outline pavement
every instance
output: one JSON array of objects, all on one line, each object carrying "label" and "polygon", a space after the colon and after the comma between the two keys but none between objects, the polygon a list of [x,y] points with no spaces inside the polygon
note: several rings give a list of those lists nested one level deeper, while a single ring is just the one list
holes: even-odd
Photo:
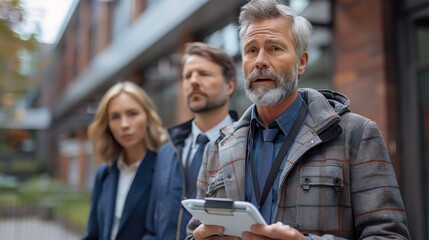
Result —
[{"label": "pavement", "polygon": [[60,223],[53,221],[43,220],[39,218],[35,217],[23,217],[19,218],[14,218],[0,219],[0,240],[79,240],[83,237],[77,234],[70,231],[63,227]]}]

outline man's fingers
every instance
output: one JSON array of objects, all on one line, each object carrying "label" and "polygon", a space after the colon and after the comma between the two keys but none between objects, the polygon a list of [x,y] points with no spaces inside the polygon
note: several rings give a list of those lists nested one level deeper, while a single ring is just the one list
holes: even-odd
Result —
[{"label": "man's fingers", "polygon": [[[255,235],[267,237],[273,239],[302,239],[303,235],[293,228],[288,225],[284,224],[280,222],[277,222],[277,223],[269,225],[256,224],[252,225],[251,229],[251,233],[255,234]],[[249,239],[259,239],[254,237],[252,238]]]},{"label": "man's fingers", "polygon": [[193,231],[193,235],[195,239],[203,239],[207,238],[211,236],[222,235],[224,231],[224,229],[222,226],[210,225],[201,224]]}]

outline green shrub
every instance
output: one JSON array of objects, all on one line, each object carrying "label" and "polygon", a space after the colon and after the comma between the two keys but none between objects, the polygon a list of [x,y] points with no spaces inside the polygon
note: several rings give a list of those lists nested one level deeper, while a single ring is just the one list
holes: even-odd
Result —
[{"label": "green shrub", "polygon": [[72,227],[83,230],[86,228],[87,220],[89,214],[90,204],[90,198],[88,194],[83,194],[66,200],[60,205],[55,208],[55,215],[61,219],[65,219]]},{"label": "green shrub", "polygon": [[42,209],[44,209],[48,212],[53,211],[54,218],[57,218],[69,224],[74,228],[78,230],[83,231],[85,228],[90,206],[90,192],[84,191],[80,191],[77,189],[56,180],[51,180],[45,177],[38,177],[30,180],[21,185],[17,192],[17,195],[23,204],[39,206]]},{"label": "green shrub", "polygon": [[17,191],[18,187],[18,186],[11,185],[9,184],[1,184],[0,182],[0,193],[10,192],[14,192]]},{"label": "green shrub", "polygon": [[7,163],[3,162],[0,162],[0,172],[5,172],[11,174],[26,174],[33,173],[35,174],[40,173],[46,171],[46,165],[44,161],[31,159],[14,159],[14,160]]}]

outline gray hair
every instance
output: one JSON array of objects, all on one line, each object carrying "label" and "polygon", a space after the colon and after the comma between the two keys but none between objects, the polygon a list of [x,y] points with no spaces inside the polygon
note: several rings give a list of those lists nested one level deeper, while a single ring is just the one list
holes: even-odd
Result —
[{"label": "gray hair", "polygon": [[307,49],[309,41],[312,31],[312,26],[310,22],[302,16],[298,16],[294,11],[294,10],[287,6],[276,0],[251,0],[246,4],[242,6],[239,17],[240,31],[239,33],[241,45],[243,46],[243,41],[248,29],[249,25],[256,21],[266,19],[271,19],[279,17],[283,17],[291,23],[292,27],[292,32],[295,42],[295,49],[298,59]]}]

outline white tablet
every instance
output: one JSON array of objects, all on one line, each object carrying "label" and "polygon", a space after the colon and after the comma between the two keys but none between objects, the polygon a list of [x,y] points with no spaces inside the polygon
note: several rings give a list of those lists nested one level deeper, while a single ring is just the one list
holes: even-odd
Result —
[{"label": "white tablet", "polygon": [[242,237],[242,232],[250,230],[251,225],[259,223],[260,224],[266,224],[265,221],[260,213],[252,203],[241,201],[233,201],[229,199],[217,198],[207,198],[203,199],[187,199],[181,201],[182,205],[196,218],[206,225],[217,225],[225,227],[224,235],[228,235]]}]

